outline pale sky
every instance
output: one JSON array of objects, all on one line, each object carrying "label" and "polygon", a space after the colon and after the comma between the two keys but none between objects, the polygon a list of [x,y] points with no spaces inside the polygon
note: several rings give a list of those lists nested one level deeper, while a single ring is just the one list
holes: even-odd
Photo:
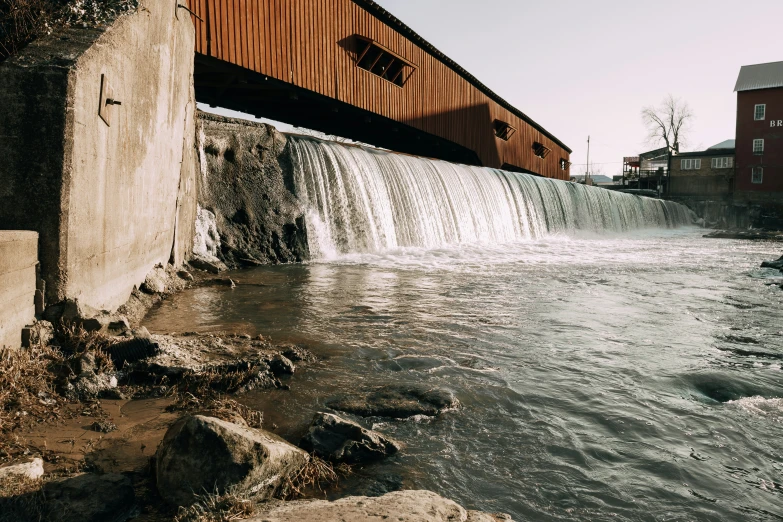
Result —
[{"label": "pale sky", "polygon": [[591,160],[609,176],[621,172],[623,157],[656,148],[645,143],[646,133],[639,116],[643,105],[658,104],[668,92],[687,101],[696,115],[687,150],[700,150],[735,137],[736,95],[733,90],[741,65],[783,61],[783,0],[592,0],[375,0],[502,97],[535,120],[572,148],[573,175],[584,170],[587,136],[591,134]]},{"label": "pale sky", "polygon": [[783,60],[783,0],[542,0],[375,0],[502,97],[535,120],[572,148],[572,175],[585,171],[587,135],[591,135],[591,162],[593,170],[610,176],[621,172],[622,158],[657,147],[646,143],[646,132],[639,115],[643,106],[659,104],[668,93],[687,101],[695,115],[687,146],[681,150],[701,150],[735,136],[736,96],[733,89],[741,66]]}]

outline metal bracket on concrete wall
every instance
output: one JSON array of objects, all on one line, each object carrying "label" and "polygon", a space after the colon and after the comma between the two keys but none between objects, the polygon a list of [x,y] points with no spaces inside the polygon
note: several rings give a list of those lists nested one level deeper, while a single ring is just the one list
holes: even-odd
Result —
[{"label": "metal bracket on concrete wall", "polygon": [[100,100],[99,109],[99,115],[104,122],[109,126],[111,126],[111,116],[113,111],[112,106],[122,104],[121,102],[115,99],[113,90],[105,74],[101,74],[101,81]]}]

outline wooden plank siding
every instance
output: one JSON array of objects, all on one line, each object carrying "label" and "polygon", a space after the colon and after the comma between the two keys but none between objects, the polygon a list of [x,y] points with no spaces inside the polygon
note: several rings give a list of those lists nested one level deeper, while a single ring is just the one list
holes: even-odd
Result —
[{"label": "wooden plank siding", "polygon": [[[496,168],[507,164],[551,178],[568,179],[569,171],[560,169],[560,159],[569,160],[570,150],[555,138],[498,97],[463,71],[418,40],[372,13],[358,0],[188,0],[188,5],[204,22],[194,19],[197,55],[208,56],[325,96],[444,139],[474,151],[483,165]],[[360,45],[355,35],[366,37],[389,49],[416,66],[401,87],[356,66]],[[494,136],[494,119],[505,121],[517,130],[508,142]],[[534,155],[533,142],[540,142],[552,151],[545,160]]]}]

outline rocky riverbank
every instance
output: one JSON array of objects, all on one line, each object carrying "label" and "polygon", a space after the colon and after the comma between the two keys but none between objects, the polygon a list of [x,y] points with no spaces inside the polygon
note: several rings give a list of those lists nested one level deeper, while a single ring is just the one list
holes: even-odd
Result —
[{"label": "rocky riverbank", "polygon": [[335,398],[331,411],[318,412],[302,440],[285,441],[274,433],[276,426],[264,423],[263,413],[243,404],[243,395],[250,390],[285,390],[296,385],[296,368],[316,360],[306,346],[274,343],[262,336],[253,337],[243,332],[200,334],[153,335],[138,325],[149,308],[184,289],[198,285],[241,285],[241,276],[215,276],[211,271],[157,266],[117,313],[93,310],[71,301],[52,306],[28,333],[27,349],[3,352],[0,377],[0,520],[158,521],[289,520],[453,520],[476,521],[510,520],[504,515],[490,515],[468,511],[430,491],[382,491],[378,497],[346,497],[330,502],[321,499],[357,467],[406,451],[404,441],[396,441],[362,424],[362,416],[402,418],[414,415],[436,415],[460,405],[451,395],[437,389],[384,387],[361,395],[351,394]]}]

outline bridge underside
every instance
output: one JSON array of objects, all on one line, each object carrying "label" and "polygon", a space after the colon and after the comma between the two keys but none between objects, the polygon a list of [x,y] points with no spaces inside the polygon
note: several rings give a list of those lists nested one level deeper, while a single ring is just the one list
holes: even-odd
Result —
[{"label": "bridge underside", "polygon": [[196,96],[198,102],[251,114],[257,117],[271,119],[403,153],[434,158],[464,164],[482,166],[481,160],[474,151],[450,141],[354,106],[221,60],[196,53],[194,77]]}]

